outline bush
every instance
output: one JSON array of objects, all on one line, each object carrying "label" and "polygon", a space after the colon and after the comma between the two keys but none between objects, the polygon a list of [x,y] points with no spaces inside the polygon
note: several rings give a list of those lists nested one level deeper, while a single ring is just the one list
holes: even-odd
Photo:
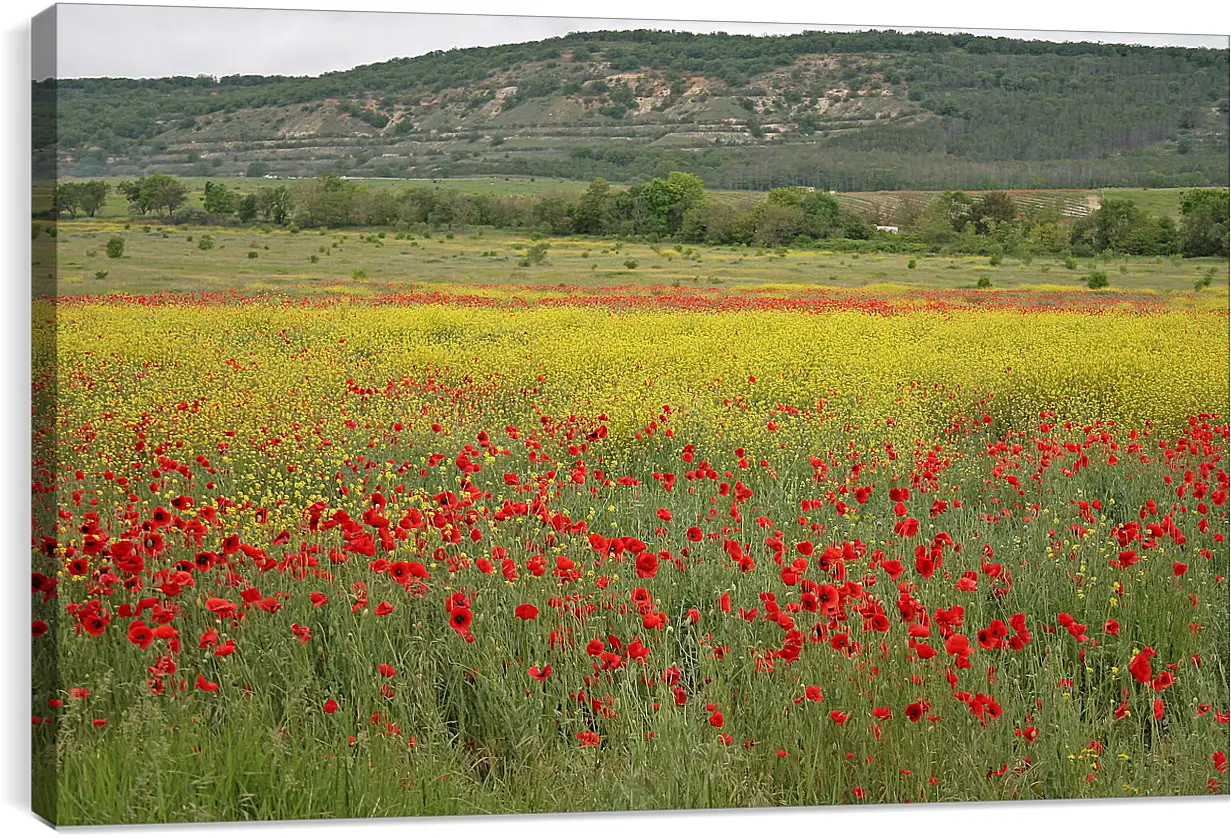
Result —
[{"label": "bush", "polygon": [[913,258],[908,261],[907,265],[908,269],[915,269],[917,266],[917,260]]},{"label": "bush", "polygon": [[247,256],[248,259],[254,259],[258,258],[258,252],[254,250],[249,250]]},{"label": "bush", "polygon": [[210,234],[203,234],[200,239],[197,246],[199,250],[206,251],[214,248],[216,244],[214,237]]},{"label": "bush", "polygon": [[109,258],[122,258],[124,251],[125,243],[122,238],[117,236],[109,239],[106,245],[106,251]]},{"label": "bush", "polygon": [[1109,282],[1106,272],[1102,271],[1091,271],[1086,278],[1087,287],[1094,290],[1105,288],[1109,286]]},{"label": "bush", "polygon": [[982,275],[977,279],[976,288],[983,289],[991,288],[992,286],[991,278],[987,275]]},{"label": "bush", "polygon": [[98,280],[104,280],[109,274],[109,270],[99,270],[94,273],[94,277]]},{"label": "bush", "polygon": [[1070,256],[1065,258],[1064,264],[1067,269],[1072,270],[1077,270],[1078,264],[1076,258]]},{"label": "bush", "polygon": [[633,270],[637,268],[639,263],[634,259],[628,259],[623,262],[625,268],[629,270]]}]

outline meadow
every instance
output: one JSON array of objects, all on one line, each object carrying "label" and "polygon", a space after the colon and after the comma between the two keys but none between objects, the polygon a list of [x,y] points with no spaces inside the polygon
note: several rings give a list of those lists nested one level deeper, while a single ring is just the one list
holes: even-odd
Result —
[{"label": "meadow", "polygon": [[[849,289],[894,292],[969,290],[984,276],[993,288],[1026,292],[1083,290],[1090,271],[1107,273],[1112,291],[1174,296],[1174,304],[1226,308],[1227,284],[1217,281],[1197,296],[1189,293],[1203,276],[1226,277],[1227,260],[1154,257],[1085,258],[1071,261],[1039,256],[1027,261],[1006,256],[996,265],[986,256],[839,252],[825,250],[661,244],[618,239],[542,237],[529,233],[481,228],[405,233],[388,230],[291,231],[272,227],[205,228],[101,219],[59,223],[55,243],[55,281],[63,295],[243,290],[249,293],[370,296],[419,288],[493,285],[513,289],[538,286],[672,288],[714,291]],[[113,236],[124,241],[123,257],[108,258],[106,244]],[[44,225],[38,225],[42,243],[50,244]],[[529,250],[541,247],[541,258],[535,260]],[[208,236],[211,246],[202,251],[202,238]]]},{"label": "meadow", "polygon": [[[1228,298],[1220,260],[1142,259],[1059,261],[690,247],[463,230],[433,232],[189,229],[105,219],[57,224],[56,296],[34,301],[33,743],[35,810],[62,824],[1226,794],[1228,696]],[[1088,271],[1106,271],[1110,289],[1086,289]],[[110,238],[124,239],[123,257],[106,256]]]}]

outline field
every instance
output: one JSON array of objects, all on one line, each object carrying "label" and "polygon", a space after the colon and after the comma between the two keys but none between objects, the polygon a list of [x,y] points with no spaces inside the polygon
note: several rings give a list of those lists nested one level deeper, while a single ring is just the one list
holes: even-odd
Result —
[{"label": "field", "polygon": [[[33,740],[35,809],[60,824],[1227,794],[1228,689],[1228,296],[1224,280],[1193,290],[1209,269],[1225,278],[1226,260],[1004,261],[808,251],[671,247],[466,230],[423,234],[163,228],[106,219],[57,225],[56,297],[34,302]],[[1108,272],[1109,291],[1083,287],[1091,268]],[[125,239],[123,258],[105,255],[111,236]]]},{"label": "field", "polygon": [[[1195,282],[1212,269],[1219,276],[1226,276],[1226,260],[1151,257],[1078,260],[1070,270],[1060,259],[1039,257],[1027,262],[1007,257],[997,266],[986,257],[833,252],[824,250],[662,245],[583,238],[538,240],[520,232],[470,229],[430,234],[399,234],[392,231],[289,231],[275,228],[207,229],[94,220],[58,224],[55,279],[64,295],[241,290],[251,293],[369,296],[443,287],[499,286],[504,289],[556,286],[590,289],[620,287],[687,289],[709,293],[747,290],[800,292],[820,288],[895,291],[946,291],[973,289],[986,276],[994,288],[1026,292],[1082,290],[1091,270],[1107,272],[1113,290],[1174,297],[1172,305],[1227,308],[1226,284],[1216,283],[1199,295],[1191,295]],[[115,235],[126,241],[123,258],[108,258],[105,243]],[[520,264],[537,244],[546,247],[540,263]],[[199,245],[206,234],[215,246],[203,251]],[[1093,299],[1124,301],[1113,294]]]},{"label": "field", "polygon": [[[1175,188],[1143,189],[1110,188],[1094,190],[1014,190],[1009,193],[1022,209],[1059,207],[1065,216],[1074,217],[1088,214],[1097,208],[1103,197],[1128,199],[1150,213],[1178,219],[1180,196],[1186,190]],[[548,193],[582,193],[588,187],[588,182],[545,177],[495,175],[490,177],[421,179],[403,178],[352,178],[356,183],[374,189],[403,189],[411,187],[432,187],[457,191],[467,194],[514,195],[538,195]],[[881,192],[842,192],[835,195],[843,206],[884,223],[894,223],[895,212],[904,206],[926,207],[942,193],[922,191],[885,191]],[[188,206],[202,207],[205,182],[212,180],[224,184],[242,194],[273,186],[294,185],[298,180],[236,177],[182,177],[181,181],[190,189]],[[128,219],[128,206],[124,197],[112,191],[98,217],[106,219]],[[727,199],[763,200],[767,192],[746,190],[714,189],[712,194]],[[83,180],[103,180],[114,187],[126,178],[108,177]],[[969,194],[982,194],[976,190]]]}]

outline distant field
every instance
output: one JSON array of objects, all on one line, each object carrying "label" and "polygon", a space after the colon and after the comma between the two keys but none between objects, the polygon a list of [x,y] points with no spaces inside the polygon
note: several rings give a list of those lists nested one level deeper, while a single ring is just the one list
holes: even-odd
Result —
[{"label": "distant field", "polygon": [[[1107,272],[1113,290],[1192,293],[1194,281],[1212,266],[1225,277],[1226,260],[1133,258],[1110,261],[1084,259],[1071,271],[1058,259],[1037,258],[1028,263],[1008,258],[994,268],[986,257],[917,255],[912,270],[909,255],[836,253],[822,250],[773,250],[743,247],[665,246],[582,238],[549,239],[544,263],[520,267],[526,248],[536,243],[525,234],[481,228],[398,239],[395,234],[353,230],[325,232],[222,228],[213,229],[131,224],[97,220],[60,223],[57,250],[60,294],[83,294],[215,291],[231,289],[304,294],[343,292],[366,294],[396,292],[411,286],[496,284],[517,287],[564,285],[585,288],[625,285],[734,289],[773,286],[799,290],[820,287],[855,289],[886,285],[935,290],[972,288],[985,275],[995,288],[1014,289],[1046,287],[1082,290],[1085,276],[1094,267]],[[126,242],[123,259],[107,258],[104,242],[115,234]],[[1226,289],[1217,283],[1200,296],[1226,306]],[[214,249],[199,250],[201,236],[207,232],[215,239]]]},{"label": "distant field", "polygon": [[[1130,199],[1149,212],[1178,218],[1180,198],[1185,189],[1043,190],[1017,190],[1009,192],[1021,207],[1059,206],[1063,214],[1070,217],[1084,216],[1097,209],[1103,196]],[[425,179],[353,179],[356,183],[373,188],[391,188],[402,189],[414,186],[434,186],[467,194],[532,195],[554,192],[582,192],[589,183],[554,178],[500,175],[491,177]],[[904,205],[926,206],[942,193],[919,191],[835,193],[840,203],[875,220],[891,221],[895,212]],[[221,182],[240,192],[249,192],[274,185],[294,185],[298,179],[185,177],[181,179],[190,189],[189,205],[201,207],[205,182],[212,180]],[[109,196],[99,218],[126,218],[129,214],[126,201],[116,192]],[[710,190],[711,194],[722,197],[762,200],[766,193],[746,190]],[[101,178],[114,186],[125,178]]]}]

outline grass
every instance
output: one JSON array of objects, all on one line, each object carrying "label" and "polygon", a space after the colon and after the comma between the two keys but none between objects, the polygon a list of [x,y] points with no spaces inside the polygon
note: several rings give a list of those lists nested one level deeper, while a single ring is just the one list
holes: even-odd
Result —
[{"label": "grass", "polygon": [[[56,246],[57,273],[66,293],[81,294],[214,291],[246,287],[254,283],[290,294],[318,294],[350,283],[354,271],[365,271],[371,289],[393,291],[413,286],[503,285],[510,288],[561,285],[592,289],[615,285],[678,287],[682,289],[725,289],[775,285],[798,290],[821,288],[868,290],[889,283],[907,288],[937,290],[972,288],[984,273],[1001,289],[1081,288],[1090,269],[1107,270],[1114,290],[1185,295],[1210,266],[1225,276],[1226,260],[1131,257],[1106,264],[1094,259],[1080,260],[1075,270],[1068,270],[1060,259],[1036,258],[1028,264],[1009,258],[992,268],[985,257],[890,254],[843,254],[813,250],[770,250],[743,247],[665,246],[584,238],[550,238],[544,264],[519,267],[525,249],[539,242],[510,230],[471,229],[398,239],[394,231],[347,230],[290,232],[279,229],[196,228],[134,224],[128,229],[114,221],[60,222]],[[120,259],[107,259],[104,243],[114,234],[126,239],[125,256]],[[1200,295],[1212,305],[1226,304],[1226,285],[1218,283]],[[213,235],[217,246],[204,252],[196,247],[203,232]],[[104,280],[94,278],[98,270],[109,271]],[[907,271],[907,262],[914,258],[918,267]],[[624,264],[631,259],[638,264],[632,271]],[[248,259],[252,244],[259,256]]]},{"label": "grass", "polygon": [[[1222,261],[1131,259],[1117,265],[916,256],[903,256],[649,245],[468,230],[398,239],[395,232],[204,229],[67,221],[33,243],[45,269],[54,243],[61,301],[33,303],[34,580],[33,617],[49,624],[32,648],[34,809],[59,825],[82,824],[1225,794],[1227,691],[1227,286],[1193,292],[1195,278]],[[1131,666],[1147,646],[1174,682],[1142,681]],[[1108,271],[1112,292],[1083,288],[1092,267]],[[543,265],[516,265],[536,243],[550,243]],[[970,641],[969,669],[946,642],[954,634]],[[110,236],[125,238],[124,258],[105,257]]]}]

